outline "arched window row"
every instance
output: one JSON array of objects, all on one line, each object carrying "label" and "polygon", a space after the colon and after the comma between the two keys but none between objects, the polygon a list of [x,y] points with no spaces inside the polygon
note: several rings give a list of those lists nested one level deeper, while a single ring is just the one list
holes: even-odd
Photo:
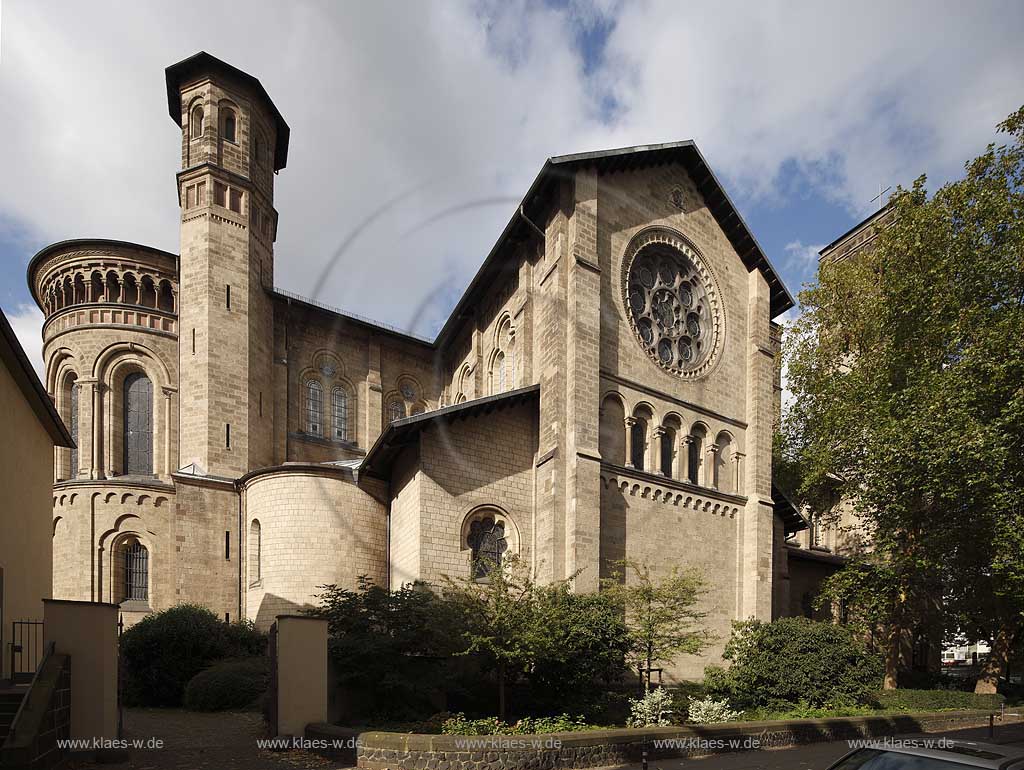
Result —
[{"label": "arched window row", "polygon": [[493,396],[515,388],[517,381],[517,372],[519,363],[515,331],[511,324],[510,319],[506,318],[499,325],[495,338],[495,346],[491,357],[490,376],[490,392]]},{"label": "arched window row", "polygon": [[140,306],[171,313],[177,312],[177,296],[175,287],[170,280],[146,273],[112,270],[95,270],[88,274],[77,273],[50,281],[42,297],[43,308],[47,315],[75,305],[105,302]]},{"label": "arched window row", "polygon": [[712,436],[707,426],[699,421],[686,429],[677,415],[669,415],[659,423],[649,405],[639,404],[628,415],[621,399],[614,393],[603,400],[600,412],[599,448],[602,458],[608,463],[624,466],[732,494],[743,494],[742,453],[732,435],[724,430]]},{"label": "arched window row", "polygon": [[355,443],[356,437],[354,428],[356,403],[354,392],[347,384],[333,379],[337,371],[328,364],[320,367],[318,376],[306,375],[302,385],[302,431],[309,435],[337,441]]},{"label": "arched window row", "polygon": [[411,377],[400,377],[397,390],[387,395],[384,401],[384,413],[383,417],[384,427],[397,420],[425,413],[429,408],[423,399],[420,387]]}]

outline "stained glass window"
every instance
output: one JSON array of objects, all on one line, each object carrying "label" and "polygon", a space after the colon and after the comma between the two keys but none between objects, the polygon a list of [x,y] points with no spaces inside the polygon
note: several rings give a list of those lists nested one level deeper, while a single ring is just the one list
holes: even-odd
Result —
[{"label": "stained glass window", "polygon": [[494,569],[500,568],[502,557],[508,546],[505,534],[505,524],[489,516],[472,522],[467,540],[472,552],[472,575],[474,579],[480,579],[488,577]]},{"label": "stained glass window", "polygon": [[698,269],[696,256],[660,238],[653,239],[637,250],[629,266],[624,293],[624,299],[633,327],[641,345],[652,359],[663,368],[681,375],[692,372],[708,359],[715,345],[709,330],[713,328],[711,295],[703,274]]}]

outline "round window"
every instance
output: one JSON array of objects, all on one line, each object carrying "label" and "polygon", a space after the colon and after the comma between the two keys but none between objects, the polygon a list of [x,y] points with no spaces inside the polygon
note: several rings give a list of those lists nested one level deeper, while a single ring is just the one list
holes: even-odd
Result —
[{"label": "round window", "polygon": [[718,297],[713,280],[702,259],[682,238],[667,230],[651,230],[643,233],[632,241],[624,258],[623,299],[629,320],[639,343],[651,359],[660,366],[682,377],[697,377],[708,371],[717,352],[722,323],[719,312]]}]

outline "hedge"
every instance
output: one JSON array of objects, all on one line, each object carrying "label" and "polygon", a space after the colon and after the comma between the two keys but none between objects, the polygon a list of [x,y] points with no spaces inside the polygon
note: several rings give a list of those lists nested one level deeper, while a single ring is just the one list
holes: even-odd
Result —
[{"label": "hedge", "polygon": [[1004,696],[997,694],[982,694],[953,690],[931,690],[895,689],[878,691],[874,697],[875,704],[883,709],[914,711],[927,711],[973,709],[998,711]]},{"label": "hedge", "polygon": [[217,711],[255,708],[268,688],[270,671],[268,658],[264,656],[219,661],[189,680],[184,692],[184,704],[188,709],[200,711]]},{"label": "hedge", "polygon": [[125,684],[125,706],[180,706],[186,684],[197,674],[218,660],[262,655],[266,653],[267,637],[247,622],[226,623],[204,606],[184,604],[148,616],[122,633],[120,642]]}]

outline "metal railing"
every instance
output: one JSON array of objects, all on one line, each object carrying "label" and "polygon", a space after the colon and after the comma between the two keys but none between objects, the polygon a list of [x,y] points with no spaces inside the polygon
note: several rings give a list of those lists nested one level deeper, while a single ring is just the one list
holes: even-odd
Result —
[{"label": "metal railing", "polygon": [[[8,740],[13,741],[17,731],[20,726],[20,721],[24,710],[29,699],[27,692],[22,698],[9,729]],[[51,641],[46,647],[39,663],[30,680],[28,691],[31,692],[42,669],[44,664],[47,660],[55,651],[55,642]]]},{"label": "metal railing", "polygon": [[17,620],[12,622],[12,631],[10,645],[10,678],[11,684],[25,683],[32,680],[43,657],[43,621],[35,620]]}]

